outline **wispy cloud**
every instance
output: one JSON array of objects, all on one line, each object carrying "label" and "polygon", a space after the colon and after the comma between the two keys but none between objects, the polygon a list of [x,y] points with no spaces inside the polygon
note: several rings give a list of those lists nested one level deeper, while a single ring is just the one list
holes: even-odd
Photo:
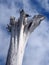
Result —
[{"label": "wispy cloud", "polygon": [[[49,54],[48,56],[49,52],[49,33],[48,35],[49,31],[49,25],[47,21],[48,20],[44,20],[39,27],[36,28],[36,29],[31,35],[28,41],[28,44],[27,44],[24,56],[23,65],[48,65],[49,63],[47,62],[49,59],[48,58]],[[5,62],[6,61],[2,60],[2,57],[6,60],[7,51],[10,43],[10,34],[7,33],[6,28],[7,23],[9,23],[9,20],[10,16],[15,16],[17,19],[19,16],[19,9],[22,8],[24,8],[25,12],[26,12],[33,16],[36,14],[38,14],[37,10],[34,9],[34,5],[33,7],[31,7],[30,2],[29,0],[25,0],[21,1],[23,0],[16,1],[18,0],[14,0],[10,1],[12,0],[7,0],[7,2],[8,4],[4,3],[6,4],[0,3],[0,53],[1,51],[0,56],[0,64],[4,62],[1,62],[1,60]],[[39,0],[38,2],[41,4]],[[11,5],[9,6],[9,2]],[[42,6],[44,7],[43,4]],[[21,7],[19,6],[21,5]],[[2,1],[3,3],[3,0]],[[43,1],[44,3],[44,0]],[[19,4],[20,2],[20,5]]]},{"label": "wispy cloud", "polygon": [[49,11],[49,0],[37,0],[46,11]]},{"label": "wispy cloud", "polygon": [[26,12],[33,16],[34,15],[38,13],[34,8],[35,7],[31,7],[30,2],[30,0],[23,0],[23,7]]}]

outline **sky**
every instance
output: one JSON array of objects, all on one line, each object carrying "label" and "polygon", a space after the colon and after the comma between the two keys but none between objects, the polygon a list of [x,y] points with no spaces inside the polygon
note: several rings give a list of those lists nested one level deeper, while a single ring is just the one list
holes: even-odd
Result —
[{"label": "sky", "polygon": [[7,54],[10,42],[10,34],[7,30],[6,28],[8,23],[9,23],[10,16],[15,16],[17,20],[19,16],[19,11],[23,8],[25,12],[29,14],[33,17],[33,16],[38,14],[42,14],[46,17],[45,20],[43,20],[41,24],[40,23],[40,27],[39,25],[30,36],[27,42],[27,43],[24,55],[23,61],[23,65],[49,65],[49,0],[0,0],[0,65],[5,65],[6,61]]}]

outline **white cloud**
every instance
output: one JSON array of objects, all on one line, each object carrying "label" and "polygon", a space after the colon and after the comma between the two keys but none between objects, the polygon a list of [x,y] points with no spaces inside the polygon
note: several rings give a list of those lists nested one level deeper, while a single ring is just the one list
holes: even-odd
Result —
[{"label": "white cloud", "polygon": [[34,8],[33,5],[31,9],[30,0],[23,0],[23,7],[25,11],[29,14],[33,16],[34,15],[38,13]]},{"label": "white cloud", "polygon": [[37,0],[46,11],[49,11],[49,0]]},{"label": "white cloud", "polygon": [[0,24],[8,24],[6,23],[10,20],[8,20],[10,17],[11,16],[19,17],[17,16],[19,15],[17,11],[19,9],[15,7],[14,3],[12,3],[10,10],[7,6],[0,4],[0,21],[1,19]]},{"label": "white cloud", "polygon": [[[43,65],[44,65],[44,61],[46,62],[46,58],[47,58],[48,61],[47,54],[49,53],[47,52],[49,50],[49,34],[48,33],[49,33],[48,29],[49,30],[48,23],[46,22],[46,20],[44,20],[38,28],[31,34],[30,39],[28,41],[27,47],[25,52],[25,55],[24,55],[24,61],[23,61],[23,65],[39,65],[43,63]],[[6,24],[9,23],[9,18],[10,18],[10,16],[15,16],[17,18],[19,17],[19,12],[18,12],[19,8],[17,6],[15,6],[14,1],[16,1],[16,0],[14,0],[11,5],[11,8],[9,8],[6,5],[0,4],[0,51],[1,53],[0,53],[0,58],[2,56],[6,57],[7,54],[8,46],[9,46],[10,38],[9,37],[11,36],[7,32],[6,30],[4,31],[5,28],[6,28]],[[33,9],[30,7],[29,0],[23,0],[23,5],[25,5],[23,6],[25,11],[33,16],[34,14],[38,14],[38,12],[36,10],[33,10],[34,8]],[[22,2],[21,0],[19,2]],[[2,27],[2,26],[4,26]],[[3,28],[3,27],[5,27]],[[9,42],[8,41],[9,41]],[[45,58],[46,57],[46,58]],[[42,60],[43,60],[43,61]],[[0,63],[1,63],[1,62]]]}]

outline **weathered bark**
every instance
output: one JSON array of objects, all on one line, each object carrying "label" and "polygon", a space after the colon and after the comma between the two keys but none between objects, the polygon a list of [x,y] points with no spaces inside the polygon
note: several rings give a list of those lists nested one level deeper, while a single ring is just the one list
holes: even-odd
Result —
[{"label": "weathered bark", "polygon": [[[11,33],[10,45],[9,48],[7,57],[6,64],[7,65],[16,65],[16,54],[15,50],[16,52],[15,47],[15,24],[14,25],[12,21],[12,24],[9,24],[8,28]],[[11,27],[11,32],[10,30]],[[13,21],[15,22],[15,20]],[[11,21],[10,20],[10,22],[11,22]]]},{"label": "weathered bark", "polygon": [[[11,29],[11,40],[9,49],[7,59],[6,65],[22,65],[23,59],[24,54],[27,40],[28,40],[29,36],[32,32],[33,30],[34,32],[34,30],[40,23],[45,17],[42,15],[36,15],[29,21],[26,20],[26,18],[30,15],[24,14],[26,13],[22,10],[20,13],[20,17],[18,21],[19,22],[17,22],[13,24],[13,23],[11,24],[12,26],[13,27],[9,26],[11,27],[7,27]],[[14,22],[14,20],[12,21]]]},{"label": "weathered bark", "polygon": [[[19,22],[22,22],[22,23],[20,23],[20,25],[19,26],[20,26],[20,34],[19,34],[19,47],[18,47],[18,53],[17,53],[17,64],[16,65],[22,65],[22,62],[23,62],[23,56],[24,56],[25,48],[27,43],[26,43],[29,37],[29,35],[31,34],[32,31],[40,24],[39,22],[41,22],[44,19],[44,17],[40,15],[41,16],[40,18],[38,17],[39,15],[36,16],[33,20],[30,21],[30,23],[27,23],[26,25],[25,24],[23,25],[23,22],[26,22],[24,21],[25,19],[23,19],[23,16],[22,19],[20,18]],[[25,27],[25,30],[24,30]],[[31,22],[32,22],[32,23]],[[30,23],[31,23],[31,24]],[[21,25],[21,26],[20,25]],[[29,26],[29,27],[28,27]]]}]

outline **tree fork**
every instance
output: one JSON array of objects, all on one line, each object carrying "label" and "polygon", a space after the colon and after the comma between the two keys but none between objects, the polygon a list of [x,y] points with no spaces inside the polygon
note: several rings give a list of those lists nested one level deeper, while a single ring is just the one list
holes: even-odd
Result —
[{"label": "tree fork", "polygon": [[10,45],[7,57],[6,65],[22,65],[23,59],[25,48],[27,43],[26,43],[30,35],[34,30],[37,26],[38,27],[42,20],[46,19],[45,18],[44,16],[39,14],[40,15],[35,15],[33,18],[28,21],[27,19],[29,19],[27,18],[31,16],[27,14],[26,14],[23,9],[20,11],[20,16],[17,22],[15,21],[15,17],[11,17],[10,19],[10,23],[7,28],[8,28],[8,31],[11,32],[11,36]]}]

